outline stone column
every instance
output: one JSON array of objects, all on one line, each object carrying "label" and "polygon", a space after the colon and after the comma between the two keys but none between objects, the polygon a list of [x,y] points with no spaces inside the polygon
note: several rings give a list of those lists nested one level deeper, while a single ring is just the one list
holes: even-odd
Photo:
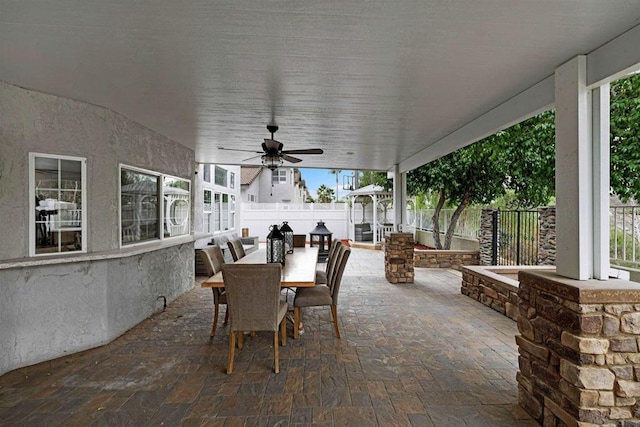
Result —
[{"label": "stone column", "polygon": [[518,402],[532,417],[545,426],[640,426],[640,284],[621,280],[600,281],[596,280],[576,281],[559,276],[552,270],[540,272],[520,272],[518,329],[521,335],[515,337],[519,349]]},{"label": "stone column", "polygon": [[387,280],[392,284],[405,283],[414,283],[414,241],[412,233],[392,233],[384,238],[385,266],[385,275]]},{"label": "stone column", "polygon": [[556,212],[555,207],[538,208],[539,221],[538,219],[539,228],[538,257],[537,262],[538,265],[547,265],[551,266],[555,265],[556,257],[556,226],[555,222],[556,216]]},{"label": "stone column", "polygon": [[493,209],[483,209],[481,213],[479,242],[480,254],[480,265],[492,265],[492,252],[493,230],[493,213],[497,210]]}]

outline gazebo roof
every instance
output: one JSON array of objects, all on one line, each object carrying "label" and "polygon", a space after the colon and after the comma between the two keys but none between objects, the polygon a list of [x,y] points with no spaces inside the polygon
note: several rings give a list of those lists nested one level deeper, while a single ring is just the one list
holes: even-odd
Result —
[{"label": "gazebo roof", "polygon": [[369,195],[379,195],[392,197],[393,193],[385,190],[383,187],[373,184],[357,189],[347,194],[347,196],[351,197]]}]

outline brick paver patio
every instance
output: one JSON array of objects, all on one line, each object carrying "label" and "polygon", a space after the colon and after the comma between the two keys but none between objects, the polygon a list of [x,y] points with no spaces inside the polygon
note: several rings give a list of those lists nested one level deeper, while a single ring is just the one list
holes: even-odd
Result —
[{"label": "brick paver patio", "polygon": [[417,269],[415,285],[391,285],[384,280],[383,252],[354,248],[342,282],[339,311],[343,339],[334,339],[328,307],[304,309],[305,332],[297,342],[292,339],[291,324],[286,347],[280,349],[281,374],[272,374],[272,335],[264,332],[245,339],[245,347],[237,353],[234,374],[226,375],[227,340],[226,330],[220,327],[214,340],[209,340],[212,311],[211,290],[197,287],[168,306],[166,311],[153,316],[105,347],[10,372],[0,378],[0,425],[45,425],[84,426],[89,425],[250,426],[537,426],[517,405],[515,322],[460,294],[460,277],[455,271]]}]

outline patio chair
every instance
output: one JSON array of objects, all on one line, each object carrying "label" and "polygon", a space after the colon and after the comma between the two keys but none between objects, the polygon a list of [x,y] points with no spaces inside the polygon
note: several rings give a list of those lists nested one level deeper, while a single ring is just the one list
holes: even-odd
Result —
[{"label": "patio chair", "polygon": [[342,244],[339,248],[335,266],[329,277],[329,283],[326,285],[317,285],[313,287],[297,288],[294,300],[294,339],[298,339],[299,335],[298,326],[300,323],[300,309],[303,307],[320,306],[331,306],[332,319],[337,337],[341,338],[338,324],[337,311],[338,295],[341,282],[345,267],[352,249]]},{"label": "patio chair", "polygon": [[230,315],[229,348],[227,367],[227,374],[232,374],[235,351],[236,335],[239,331],[238,348],[242,348],[242,335],[244,331],[274,331],[274,367],[275,373],[279,373],[279,347],[278,330],[280,330],[282,345],[286,347],[286,315],[288,306],[286,302],[280,300],[281,278],[281,266],[278,262],[273,264],[224,264],[222,268]]},{"label": "patio chair", "polygon": [[336,262],[336,258],[339,252],[339,249],[342,244],[341,240],[335,238],[329,249],[327,260],[324,270],[318,268],[316,271],[315,281],[316,285],[321,284],[328,285],[328,277],[332,272]]},{"label": "patio chair", "polygon": [[[225,262],[220,246],[214,245],[200,250],[200,256],[208,276],[212,276],[222,270],[222,266]],[[215,336],[219,313],[219,304],[227,304],[225,289],[213,287],[212,289],[214,304],[214,311],[212,327],[210,334],[211,339]],[[225,314],[224,325],[228,322],[229,315],[228,307]]]},{"label": "patio chair", "polygon": [[234,262],[243,257],[246,256],[242,243],[240,239],[234,239],[229,241],[228,240],[227,244],[233,258]]}]

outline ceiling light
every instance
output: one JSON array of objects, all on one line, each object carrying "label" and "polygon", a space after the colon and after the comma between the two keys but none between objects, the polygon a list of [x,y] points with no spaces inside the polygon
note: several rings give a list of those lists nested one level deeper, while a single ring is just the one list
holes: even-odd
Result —
[{"label": "ceiling light", "polygon": [[262,163],[262,164],[268,168],[269,169],[273,171],[279,168],[283,164],[283,160],[281,156],[275,155],[263,155],[262,157],[261,155]]}]

